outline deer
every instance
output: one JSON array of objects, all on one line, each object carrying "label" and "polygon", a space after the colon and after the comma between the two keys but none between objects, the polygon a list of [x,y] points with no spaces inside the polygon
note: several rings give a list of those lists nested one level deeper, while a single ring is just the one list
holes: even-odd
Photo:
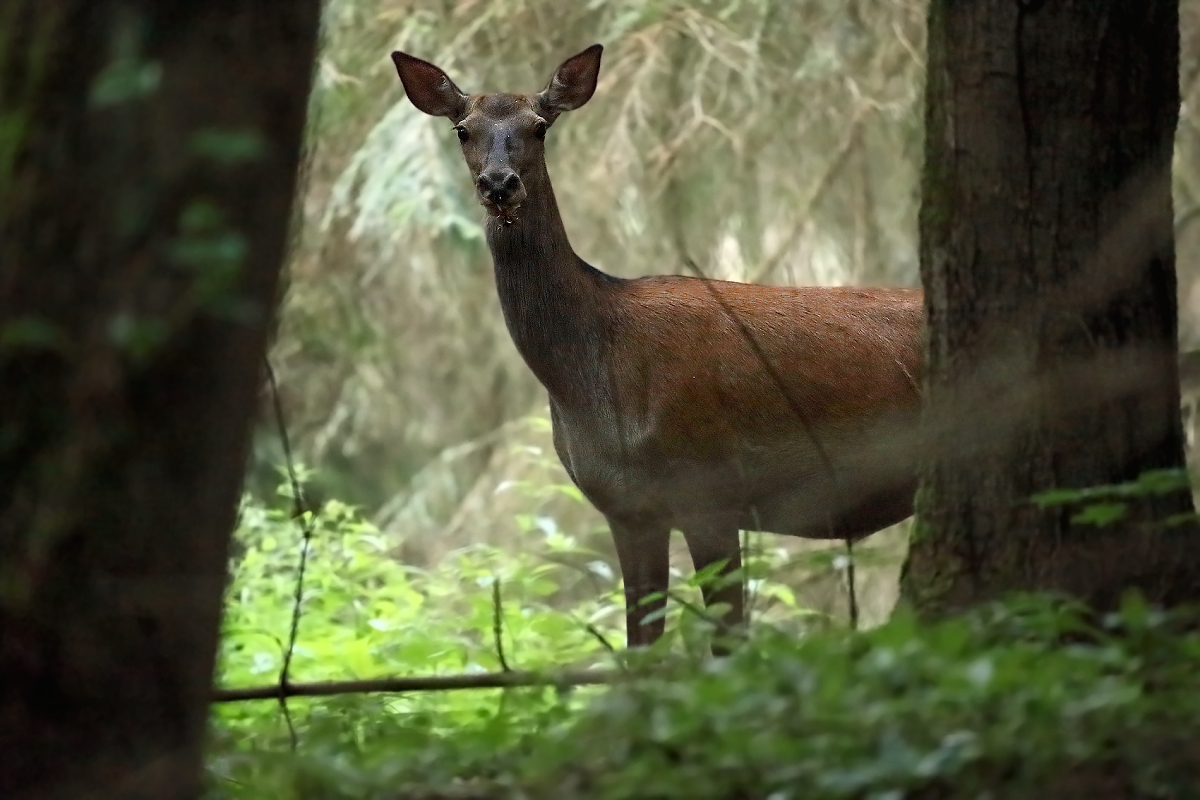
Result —
[{"label": "deer", "polygon": [[[485,228],[503,319],[519,354],[548,394],[553,446],[569,478],[609,524],[624,585],[627,647],[649,646],[664,634],[670,531],[681,530],[696,572],[716,576],[702,585],[703,603],[725,632],[741,631],[746,611],[739,531],[752,530],[808,538],[856,541],[912,515],[918,463],[913,438],[921,408],[923,296],[919,289],[756,285],[679,275],[621,279],[597,269],[575,254],[560,214],[546,164],[546,136],[559,117],[588,103],[598,84],[602,45],[595,44],[561,63],[541,93],[466,95],[439,66],[397,50],[391,56],[408,99],[422,113],[450,120],[486,217]],[[726,654],[730,645],[713,637],[713,653]]]}]

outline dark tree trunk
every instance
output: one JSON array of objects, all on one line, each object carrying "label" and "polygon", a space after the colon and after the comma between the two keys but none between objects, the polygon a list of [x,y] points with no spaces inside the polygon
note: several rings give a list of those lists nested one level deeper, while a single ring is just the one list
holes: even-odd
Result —
[{"label": "dark tree trunk", "polygon": [[1105,528],[1071,523],[1076,508],[1038,509],[1029,498],[1039,491],[1131,481],[1147,470],[1184,466],[1176,352],[1176,307],[1170,168],[1178,109],[1178,0],[933,0],[930,8],[925,170],[920,221],[922,275],[929,321],[926,432],[931,445],[917,499],[918,524],[902,580],[902,595],[921,611],[934,614],[992,598],[1011,590],[1060,590],[1107,607],[1128,587],[1139,587],[1153,600],[1169,603],[1200,597],[1200,550],[1192,526],[1167,529],[1157,522],[1193,509],[1186,490],[1130,501],[1125,518]]},{"label": "dark tree trunk", "polygon": [[319,0],[8,0],[0,6],[0,796],[7,798],[181,798],[197,796],[227,557],[287,232],[319,21]]}]

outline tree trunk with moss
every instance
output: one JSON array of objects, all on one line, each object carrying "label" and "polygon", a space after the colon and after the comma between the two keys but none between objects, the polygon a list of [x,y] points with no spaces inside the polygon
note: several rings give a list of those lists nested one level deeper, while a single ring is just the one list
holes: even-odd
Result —
[{"label": "tree trunk with moss", "polygon": [[7,798],[184,798],[197,796],[227,559],[286,241],[319,21],[319,0],[261,3],[244,0],[11,0],[0,7],[0,796]]},{"label": "tree trunk with moss", "polygon": [[933,0],[930,10],[925,162],[920,220],[921,268],[929,320],[925,431],[929,446],[917,500],[918,523],[902,579],[902,595],[922,613],[941,613],[1017,590],[1058,590],[1107,608],[1134,586],[1156,601],[1169,603],[1200,598],[1200,548],[1192,525],[1166,527],[1162,521],[1192,512],[1191,494],[1174,483],[1168,491],[1135,493],[1098,510],[1115,519],[1103,527],[1075,521],[1091,501],[1041,507],[1030,499],[1037,493],[1130,482],[1150,471],[1184,467],[1176,352],[1177,320],[1170,170],[1178,107],[1178,0],[974,0]]}]

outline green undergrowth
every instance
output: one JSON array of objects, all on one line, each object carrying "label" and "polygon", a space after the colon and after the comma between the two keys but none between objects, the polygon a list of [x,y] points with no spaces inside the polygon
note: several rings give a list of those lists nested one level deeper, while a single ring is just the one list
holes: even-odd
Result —
[{"label": "green undergrowth", "polygon": [[[557,531],[546,533],[537,553],[505,553],[482,545],[453,552],[433,571],[404,565],[393,555],[396,544],[348,506],[332,500],[310,517],[311,535],[299,622],[289,675],[292,683],[418,675],[444,675],[501,670],[501,652],[510,668],[531,669],[595,660],[609,642],[622,641],[618,625],[623,613],[612,571]],[[217,679],[219,687],[247,687],[276,683],[284,661],[293,612],[302,535],[288,511],[250,502],[243,504],[225,609]],[[400,697],[290,702],[299,727],[319,738],[333,726],[344,728],[350,737],[368,736],[374,708],[408,721],[427,714],[435,731],[450,732],[479,720],[480,698],[459,692]],[[218,705],[214,716],[219,736],[270,740],[287,729],[275,703],[246,703]],[[563,593],[579,595],[567,610],[558,608]],[[570,556],[579,564],[566,568],[553,559]]]},{"label": "green undergrowth", "polygon": [[[288,648],[304,529],[310,533],[298,627],[288,675],[291,683],[463,674],[609,665],[612,651],[624,642],[624,597],[611,564],[546,518],[531,518],[522,525],[529,546],[507,550],[481,545],[456,550],[428,571],[404,564],[396,557],[401,541],[378,530],[351,506],[329,500],[315,512],[293,520],[286,485],[275,505],[247,499],[242,506],[231,565],[217,670],[218,687],[237,688],[277,685]],[[452,738],[459,746],[474,736],[483,750],[522,731],[541,730],[570,709],[582,707],[587,691],[561,695],[552,691],[516,693],[460,691],[289,700],[292,728],[304,746],[347,748],[339,758],[377,741],[384,752],[398,743]],[[292,731],[275,700],[216,704],[213,715],[212,771],[224,796],[257,797],[262,785],[241,795],[237,773],[255,771],[288,749]],[[707,652],[712,629],[704,618],[683,613],[701,602],[695,579],[679,579],[672,591],[663,650],[693,654]],[[792,591],[762,575],[751,580],[761,607],[793,633],[827,622],[818,614],[801,612]],[[458,773],[451,753],[429,764],[449,777]],[[773,557],[758,557],[747,562],[765,576]]]},{"label": "green undergrowth", "polygon": [[1108,797],[1183,798],[1200,796],[1200,757],[1194,722],[1200,717],[1200,638],[1182,629],[1183,618],[1160,615],[1133,601],[1103,624],[1087,625],[1075,608],[1027,599],[928,627],[904,617],[863,635],[817,634],[800,641],[768,632],[723,661],[677,661],[656,677],[637,677],[609,689],[572,693],[556,689],[465,692],[477,714],[447,726],[434,709],[398,714],[392,697],[357,698],[310,707],[296,755],[280,735],[238,743],[219,738],[211,756],[212,797],[341,798],[796,798],[949,798]]},{"label": "green undergrowth", "polygon": [[[1062,599],[1026,595],[938,623],[921,623],[901,613],[884,626],[860,634],[818,623],[764,574],[750,582],[776,603],[757,618],[752,636],[727,659],[708,658],[709,622],[686,609],[697,601],[695,586],[682,585],[683,603],[672,602],[667,637],[646,653],[611,652],[623,640],[621,596],[610,567],[552,524],[527,526],[544,540],[516,554],[479,546],[457,552],[430,571],[405,566],[393,557],[397,545],[349,507],[332,501],[311,518],[312,542],[290,679],[294,682],[497,671],[503,667],[496,632],[510,668],[548,672],[560,666],[608,668],[626,675],[612,686],[363,694],[288,701],[286,717],[276,700],[216,704],[212,721],[205,800],[276,798],[407,798],[737,800],[956,798],[1200,798],[1200,643],[1195,612],[1153,610],[1131,594],[1118,613],[1099,618]],[[286,511],[247,501],[238,530],[218,668],[219,686],[270,685],[278,680],[292,613],[301,530]]]}]

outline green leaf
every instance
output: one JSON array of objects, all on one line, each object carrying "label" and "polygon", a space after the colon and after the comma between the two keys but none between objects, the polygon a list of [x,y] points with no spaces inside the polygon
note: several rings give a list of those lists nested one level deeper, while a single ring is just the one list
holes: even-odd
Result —
[{"label": "green leaf", "polygon": [[1127,512],[1127,505],[1123,503],[1111,502],[1091,504],[1072,516],[1071,522],[1075,524],[1088,524],[1102,527],[1113,523],[1124,517]]},{"label": "green leaf", "polygon": [[190,144],[192,152],[223,166],[231,166],[259,160],[265,155],[267,148],[266,142],[259,132],[252,130],[228,130],[211,128],[199,131],[193,135]]},{"label": "green leaf", "polygon": [[15,349],[55,350],[61,348],[65,343],[65,336],[59,327],[47,320],[39,317],[18,317],[0,328],[0,348]]},{"label": "green leaf", "polygon": [[162,73],[161,67],[157,62],[140,61],[130,58],[121,58],[109,64],[97,77],[92,87],[89,100],[93,108],[104,108],[148,96],[156,92],[160,85]]},{"label": "green leaf", "polygon": [[1060,488],[1049,490],[1035,494],[1032,498],[1033,502],[1041,508],[1057,507],[1077,502],[1086,496],[1081,490]]},{"label": "green leaf", "polygon": [[141,361],[147,358],[162,346],[167,339],[170,331],[165,322],[159,319],[149,318],[139,318],[127,313],[120,313],[109,322],[108,334],[110,342],[123,350],[135,361]]}]

